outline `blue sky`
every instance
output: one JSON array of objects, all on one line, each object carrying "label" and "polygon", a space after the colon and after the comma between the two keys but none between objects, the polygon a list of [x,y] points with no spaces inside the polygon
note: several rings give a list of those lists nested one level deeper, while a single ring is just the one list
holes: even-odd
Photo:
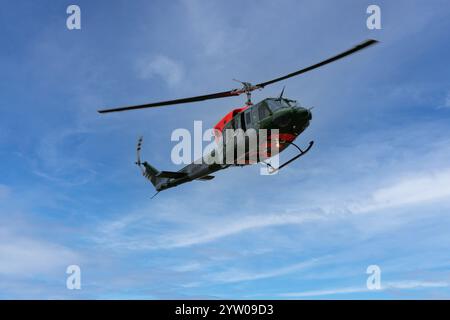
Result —
[{"label": "blue sky", "polygon": [[[75,1],[81,8],[82,30],[66,30],[66,1],[3,1],[0,16],[1,54],[0,154],[0,298],[76,299],[81,298],[128,298],[371,299],[450,298],[450,84],[449,55],[450,9],[446,1],[307,1],[182,1]],[[254,94],[254,101],[278,94],[285,83],[287,96],[306,106],[314,106],[312,124],[297,142],[304,145],[313,138],[317,143],[308,155],[275,176],[259,176],[259,167],[235,168],[218,173],[212,182],[194,182],[163,192],[150,201],[153,190],[134,165],[136,137],[144,135],[144,157],[159,169],[176,170],[170,159],[172,129],[193,127],[193,120],[201,120],[210,127],[232,108],[244,104],[241,97],[159,109],[100,116],[96,109],[228,90],[236,85],[231,79],[258,82],[295,70],[348,48],[367,38],[377,38],[381,44],[344,60]],[[374,2],[382,8],[382,31],[366,29],[366,7]],[[66,290],[66,266],[77,263],[82,271],[82,290]],[[366,290],[366,268],[374,263],[381,268],[381,291]]]}]

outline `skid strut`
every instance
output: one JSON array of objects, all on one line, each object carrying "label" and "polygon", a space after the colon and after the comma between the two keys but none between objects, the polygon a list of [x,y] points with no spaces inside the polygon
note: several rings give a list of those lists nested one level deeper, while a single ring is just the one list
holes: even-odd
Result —
[{"label": "skid strut", "polygon": [[314,143],[314,141],[310,141],[308,147],[304,150],[303,150],[295,144],[292,142],[286,142],[290,145],[292,145],[298,149],[299,152],[300,153],[295,156],[278,167],[279,168],[274,168],[271,164],[264,162],[270,169],[268,174],[272,174],[280,170],[284,167],[296,160],[307,153],[312,147]]}]

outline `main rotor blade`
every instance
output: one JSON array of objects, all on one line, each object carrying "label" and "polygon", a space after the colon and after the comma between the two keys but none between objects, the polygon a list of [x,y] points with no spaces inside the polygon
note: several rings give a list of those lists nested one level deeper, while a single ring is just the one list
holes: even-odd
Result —
[{"label": "main rotor blade", "polygon": [[320,67],[340,59],[350,55],[356,52],[375,44],[379,42],[377,40],[369,39],[354,47],[346,51],[339,54],[328,59],[308,67],[289,74],[269,81],[260,83],[254,86],[257,87],[263,88],[266,86],[285,79],[299,75]]},{"label": "main rotor blade", "polygon": [[257,89],[263,88],[266,86],[282,80],[302,74],[330,63],[345,57],[372,45],[377,43],[378,41],[370,39],[344,52],[316,64],[281,77],[265,82],[260,83],[256,85],[252,85],[248,83],[244,83],[244,87],[240,89],[236,89],[228,91],[186,98],[164,101],[153,103],[139,105],[120,107],[116,108],[99,110],[98,113],[105,113],[116,112],[140,109],[186,103],[229,97],[237,96],[243,93],[248,93]]},{"label": "main rotor blade", "polygon": [[211,94],[179,99],[164,101],[153,103],[138,105],[121,107],[109,109],[99,110],[98,113],[105,113],[125,111],[132,110],[147,108],[163,106],[170,105],[187,103],[208,100],[212,99],[216,99],[234,96],[241,95],[239,94],[243,93],[238,90],[230,90],[232,91],[227,91]]}]

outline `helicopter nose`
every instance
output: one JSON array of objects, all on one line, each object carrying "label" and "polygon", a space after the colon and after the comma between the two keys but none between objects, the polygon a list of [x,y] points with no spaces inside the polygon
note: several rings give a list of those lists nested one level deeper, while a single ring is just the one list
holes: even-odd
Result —
[{"label": "helicopter nose", "polygon": [[309,122],[312,118],[312,114],[310,110],[302,107],[298,107],[294,109],[295,118],[299,121],[302,122]]},{"label": "helicopter nose", "polygon": [[310,110],[300,107],[290,108],[292,109],[281,110],[275,114],[274,119],[274,123],[280,128],[294,127],[294,129],[299,128],[297,129],[302,130],[308,126],[309,122],[312,118]]},{"label": "helicopter nose", "polygon": [[275,124],[279,126],[281,128],[286,127],[290,125],[293,119],[292,113],[289,111],[281,111],[283,112],[279,112],[275,115],[274,120]]},{"label": "helicopter nose", "polygon": [[308,126],[311,119],[312,119],[312,115],[311,111],[305,108],[299,107],[298,107],[294,109],[294,123],[295,123],[294,127],[298,130],[302,131]]},{"label": "helicopter nose", "polygon": [[308,111],[308,120],[311,121],[312,119],[312,113],[310,109],[306,110]]}]

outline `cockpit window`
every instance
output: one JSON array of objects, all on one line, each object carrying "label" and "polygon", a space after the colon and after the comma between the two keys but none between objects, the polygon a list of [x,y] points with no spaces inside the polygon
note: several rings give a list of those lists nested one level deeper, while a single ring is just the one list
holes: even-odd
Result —
[{"label": "cockpit window", "polygon": [[297,101],[293,100],[284,99],[283,101],[289,105],[290,107],[294,107],[298,106]]},{"label": "cockpit window", "polygon": [[265,118],[269,116],[270,116],[271,113],[266,103],[261,103],[258,107],[259,114],[259,118],[260,120]]},{"label": "cockpit window", "polygon": [[271,111],[273,112],[281,108],[290,107],[295,105],[295,102],[290,100],[282,99],[269,99],[268,98],[267,103]]}]

